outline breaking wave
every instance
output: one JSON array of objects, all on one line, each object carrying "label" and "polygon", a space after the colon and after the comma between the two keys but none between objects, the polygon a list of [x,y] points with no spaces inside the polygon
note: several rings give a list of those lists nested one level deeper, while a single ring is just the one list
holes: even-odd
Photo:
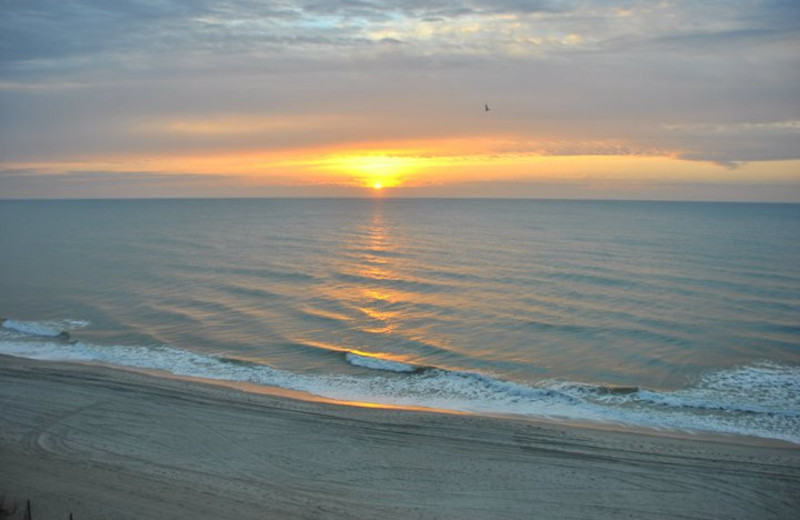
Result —
[{"label": "breaking wave", "polygon": [[0,318],[0,324],[3,328],[19,332],[28,335],[46,337],[68,337],[68,330],[78,329],[88,326],[89,322],[82,320],[66,320],[44,321],[39,322],[35,321],[25,321]]},{"label": "breaking wave", "polygon": [[346,352],[345,357],[347,362],[354,366],[378,370],[382,370],[392,372],[407,373],[419,371],[420,367],[398,361],[382,358],[374,355],[370,355],[360,352]]},{"label": "breaking wave", "polygon": [[504,380],[491,374],[423,366],[358,351],[343,351],[344,362],[367,371],[353,374],[299,374],[257,363],[193,352],[166,345],[99,345],[81,341],[65,342],[61,336],[64,329],[85,326],[85,321],[30,322],[4,320],[0,329],[0,353],[27,358],[62,361],[97,362],[117,366],[167,372],[175,375],[236,382],[245,382],[294,390],[336,400],[419,407],[483,414],[505,414],[582,421],[597,421],[638,427],[747,435],[784,440],[800,444],[800,367],[767,362],[707,372],[686,388],[671,391],[548,380],[531,383]]}]

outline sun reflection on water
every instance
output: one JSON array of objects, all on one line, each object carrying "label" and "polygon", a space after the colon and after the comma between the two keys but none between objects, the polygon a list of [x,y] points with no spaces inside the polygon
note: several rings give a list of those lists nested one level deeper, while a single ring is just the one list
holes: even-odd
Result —
[{"label": "sun reflection on water", "polygon": [[441,349],[446,340],[432,337],[425,309],[434,304],[438,297],[435,293],[426,291],[426,281],[420,279],[420,268],[408,250],[402,230],[396,227],[387,210],[388,200],[374,199],[369,216],[356,229],[351,229],[338,246],[338,253],[330,256],[331,282],[323,285],[308,303],[305,314],[320,321],[311,321],[306,329],[297,331],[293,336],[298,343],[309,345],[335,345],[336,351],[371,353],[385,359],[413,359],[422,364],[432,362],[426,358],[433,352],[446,351]]}]

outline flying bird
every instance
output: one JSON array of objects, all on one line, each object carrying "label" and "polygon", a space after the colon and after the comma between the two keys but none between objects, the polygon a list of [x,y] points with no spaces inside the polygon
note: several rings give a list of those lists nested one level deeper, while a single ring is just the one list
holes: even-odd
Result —
[{"label": "flying bird", "polygon": [[490,109],[488,105],[489,104],[485,104],[485,110],[486,112],[490,111]]}]

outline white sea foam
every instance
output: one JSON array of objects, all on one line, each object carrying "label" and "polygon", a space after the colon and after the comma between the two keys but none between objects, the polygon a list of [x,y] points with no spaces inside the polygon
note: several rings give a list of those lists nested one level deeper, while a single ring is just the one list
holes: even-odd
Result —
[{"label": "white sea foam", "polygon": [[678,409],[682,408],[703,410],[763,414],[777,414],[793,416],[800,416],[800,368],[768,362],[762,362],[756,364],[706,372],[692,385],[687,388],[671,391],[658,391],[634,388],[623,388],[617,389],[571,382],[549,382],[551,386],[571,395],[577,395],[606,404],[647,404]]},{"label": "white sea foam", "polygon": [[7,319],[2,322],[2,327],[19,332],[30,335],[48,337],[54,337],[62,335],[65,331],[76,329],[88,326],[89,322],[82,320],[66,320],[44,321],[24,321]]},{"label": "white sea foam", "polygon": [[410,364],[347,352],[345,358],[351,364],[376,370],[375,375],[298,374],[255,363],[227,359],[167,346],[98,345],[81,341],[70,343],[45,338],[40,327],[33,327],[27,336],[0,334],[0,353],[37,359],[94,362],[168,372],[177,375],[219,380],[240,381],[301,391],[333,399],[405,406],[418,406],[475,413],[499,413],[584,421],[599,421],[663,429],[741,434],[786,440],[800,444],[800,413],[798,404],[800,368],[768,363],[706,373],[695,385],[677,391],[659,391],[633,388],[617,389],[572,382],[543,381],[535,384],[507,381],[484,373],[427,368],[423,370]]},{"label": "white sea foam", "polygon": [[377,370],[381,370],[393,372],[407,373],[416,371],[419,368],[409,364],[374,356],[369,356],[352,352],[347,352],[345,358],[350,365]]}]

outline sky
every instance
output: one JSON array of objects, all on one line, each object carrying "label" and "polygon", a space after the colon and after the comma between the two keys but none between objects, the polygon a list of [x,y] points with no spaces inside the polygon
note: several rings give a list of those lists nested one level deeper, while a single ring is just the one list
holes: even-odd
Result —
[{"label": "sky", "polygon": [[614,1],[570,0],[193,0],[0,0],[0,198],[56,198],[346,196],[587,198],[614,199],[800,201],[800,2],[793,0]]}]

